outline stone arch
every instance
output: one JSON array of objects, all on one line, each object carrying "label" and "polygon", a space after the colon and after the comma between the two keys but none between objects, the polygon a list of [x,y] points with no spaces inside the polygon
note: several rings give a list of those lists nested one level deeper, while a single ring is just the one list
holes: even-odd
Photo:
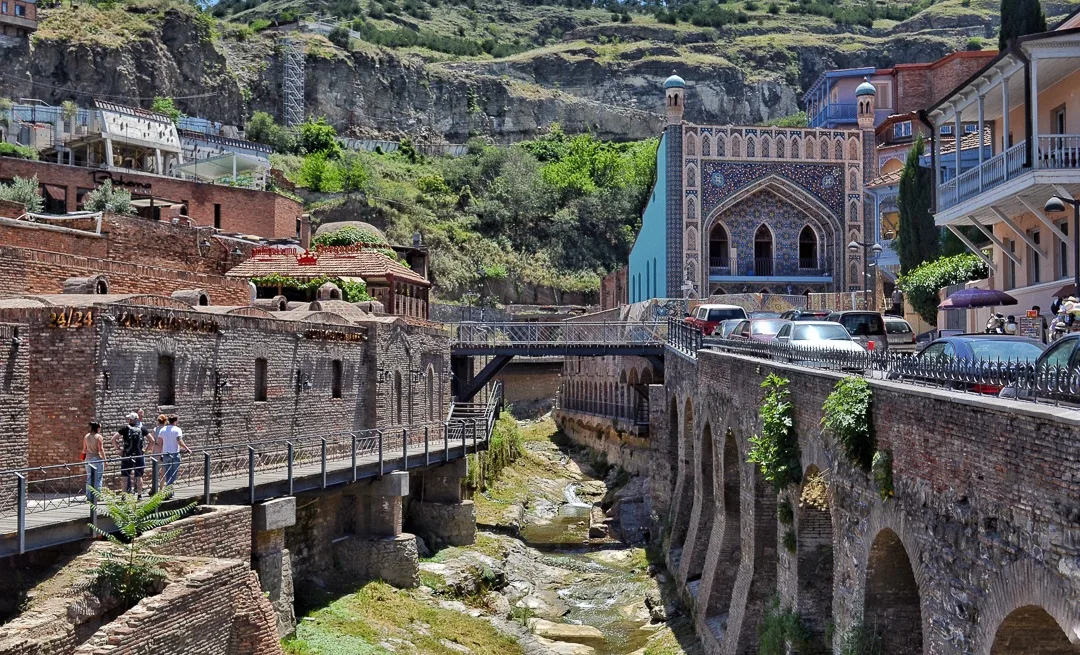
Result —
[{"label": "stone arch", "polygon": [[844,159],[843,150],[843,138],[839,138],[835,140],[834,147],[834,159],[840,161]]},{"label": "stone arch", "polygon": [[742,153],[741,140],[739,134],[733,134],[730,138],[730,156],[735,157],[741,157]]},{"label": "stone arch", "polygon": [[756,229],[754,233],[754,255],[755,275],[763,275],[768,276],[773,274],[773,264],[776,254],[776,238],[770,226],[766,223],[761,223]]},{"label": "stone arch", "polygon": [[833,533],[830,500],[827,495],[824,475],[817,465],[811,464],[804,472],[796,514],[797,559],[796,563],[797,591],[797,606],[806,626],[823,650],[828,646],[825,642],[826,627],[832,620],[833,578],[834,563],[833,554]]},{"label": "stone arch", "polygon": [[[668,434],[667,453],[668,463],[672,468],[673,471],[677,471],[679,456],[679,410],[677,397],[673,395],[669,400],[669,404],[667,417],[668,425]],[[674,502],[678,500],[673,494],[671,497]],[[674,490],[669,486],[669,490],[674,494]]]},{"label": "stone arch", "polygon": [[861,159],[858,139],[851,137],[848,141],[848,158],[851,160],[856,161]]},{"label": "stone arch", "polygon": [[426,373],[426,389],[427,411],[426,419],[430,422],[436,420],[435,389],[435,375],[433,365],[428,365]]},{"label": "stone arch", "polygon": [[678,570],[678,560],[686,539],[692,510],[694,487],[694,473],[692,468],[693,454],[693,440],[694,424],[692,399],[687,396],[684,406],[679,444],[679,457],[678,474],[670,544],[675,558],[670,564],[671,570]]},{"label": "stone arch", "polygon": [[1059,624],[1045,609],[1036,605],[1027,605],[1012,611],[998,629],[991,650],[991,655],[1075,655],[1080,652],[1080,646],[1072,644]]},{"label": "stone arch", "polygon": [[701,149],[701,153],[702,157],[707,157],[711,156],[711,141],[709,136],[710,135],[706,134],[702,136]]},{"label": "stone arch", "polygon": [[920,590],[908,551],[900,537],[893,529],[886,527],[878,532],[872,542],[867,559],[863,619],[864,625],[878,633],[882,641],[882,655],[923,655],[923,627]]},{"label": "stone arch", "polygon": [[[730,234],[723,222],[717,219],[713,224],[709,232],[709,246],[708,255],[710,268],[719,268],[721,269],[730,267]],[[727,274],[720,270],[717,274]]]},{"label": "stone arch", "polygon": [[729,610],[738,568],[737,563],[741,561],[741,471],[744,458],[740,455],[739,448],[732,431],[729,429],[725,431],[723,451],[721,457],[721,475],[718,486],[720,490],[717,511],[720,518],[720,533],[717,564],[713,573],[704,609],[707,624],[712,628],[717,618]]},{"label": "stone arch", "polygon": [[776,158],[780,159],[784,159],[787,155],[786,151],[787,145],[786,139],[782,136],[778,136],[776,140]]},{"label": "stone arch", "polygon": [[403,404],[402,376],[400,371],[395,371],[393,388],[394,398],[394,417],[396,420],[396,425],[404,425]]},{"label": "stone arch", "polygon": [[726,138],[722,135],[716,135],[716,157],[724,157],[726,154]]},{"label": "stone arch", "polygon": [[752,136],[748,136],[746,140],[746,158],[753,158],[757,156],[756,147],[756,139]]},{"label": "stone arch", "polygon": [[707,420],[697,441],[694,485],[695,489],[693,506],[690,523],[680,567],[680,576],[687,584],[692,596],[696,596],[704,568],[715,512],[715,504],[713,484],[713,443],[711,425]]},{"label": "stone arch", "polygon": [[647,366],[643,370],[641,376],[641,384],[648,385],[653,383],[652,369]]},{"label": "stone arch", "polygon": [[820,238],[816,231],[808,222],[802,229],[799,234],[798,241],[798,246],[799,268],[816,268],[820,257]]},{"label": "stone arch", "polygon": [[[989,582],[985,601],[979,608],[979,620],[974,637],[974,655],[1018,655],[1022,653],[1040,653],[1076,655],[1080,650],[1080,613],[1075,602],[1070,602],[1069,590],[1062,577],[1042,563],[1028,559],[1005,565]],[[1046,643],[1029,641],[1037,638],[1031,632],[1036,626],[1044,628]],[[1029,644],[1038,647],[1025,649],[1015,648]]]},{"label": "stone arch", "polygon": [[685,154],[688,156],[696,156],[697,152],[696,145],[696,137],[691,133],[686,134],[685,147]]},{"label": "stone arch", "polygon": [[686,188],[696,188],[697,184],[697,180],[696,167],[692,165],[688,165],[686,169]]}]

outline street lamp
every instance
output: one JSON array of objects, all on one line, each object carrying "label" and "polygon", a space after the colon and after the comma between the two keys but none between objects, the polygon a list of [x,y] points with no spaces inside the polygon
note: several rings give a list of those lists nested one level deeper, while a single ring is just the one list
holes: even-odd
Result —
[{"label": "street lamp", "polygon": [[1073,274],[1074,286],[1073,295],[1080,294],[1080,201],[1073,199],[1063,198],[1059,196],[1051,196],[1044,205],[1044,212],[1049,215],[1064,213],[1066,209],[1065,204],[1072,205],[1074,212],[1073,237]]},{"label": "street lamp", "polygon": [[[860,248],[864,249],[863,293],[865,302],[867,296],[869,275],[869,264],[867,254],[864,250],[868,249],[874,254],[876,266],[878,256],[883,250],[882,246],[876,242],[872,243],[865,243],[852,240],[848,245],[848,250],[853,253],[857,253]],[[867,303],[867,310],[872,306],[876,307],[875,296],[877,290],[871,291],[871,303]]]}]

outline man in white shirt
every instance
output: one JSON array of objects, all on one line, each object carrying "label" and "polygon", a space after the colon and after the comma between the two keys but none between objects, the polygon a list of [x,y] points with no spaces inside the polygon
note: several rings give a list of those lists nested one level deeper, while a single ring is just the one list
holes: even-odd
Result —
[{"label": "man in white shirt", "polygon": [[157,436],[157,442],[164,467],[165,485],[170,486],[175,483],[178,473],[181,459],[180,452],[181,447],[186,453],[191,454],[190,450],[183,439],[183,431],[178,425],[178,416],[174,414],[168,417],[168,424],[159,430]]}]

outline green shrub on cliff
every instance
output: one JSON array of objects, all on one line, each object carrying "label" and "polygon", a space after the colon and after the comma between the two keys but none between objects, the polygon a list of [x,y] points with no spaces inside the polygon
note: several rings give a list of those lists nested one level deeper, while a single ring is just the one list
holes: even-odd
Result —
[{"label": "green shrub on cliff", "polygon": [[789,380],[770,373],[760,386],[766,391],[759,413],[762,423],[761,433],[750,438],[751,446],[748,462],[758,465],[764,479],[772,484],[777,494],[789,485],[798,483],[801,479],[800,452],[797,437],[794,430],[792,405],[787,399],[791,392],[787,388]]},{"label": "green shrub on cliff", "polygon": [[524,437],[520,427],[508,411],[504,411],[495,424],[487,450],[470,456],[467,484],[472,489],[483,491],[496,480],[501,472],[525,453],[524,446]]},{"label": "green shrub on cliff", "polygon": [[29,213],[39,213],[43,211],[44,201],[40,194],[38,180],[36,176],[29,178],[21,178],[16,176],[10,184],[0,184],[0,200],[19,203],[23,204]]},{"label": "green shrub on cliff", "polygon": [[981,279],[988,275],[986,264],[976,255],[968,253],[938,259],[924,263],[898,279],[897,286],[904,292],[906,299],[923,319],[932,325],[936,325],[937,318],[938,294],[941,289],[951,285]]}]

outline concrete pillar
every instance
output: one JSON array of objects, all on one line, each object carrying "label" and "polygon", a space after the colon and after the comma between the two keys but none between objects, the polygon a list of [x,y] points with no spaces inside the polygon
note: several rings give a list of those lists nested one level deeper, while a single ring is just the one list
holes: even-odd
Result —
[{"label": "concrete pillar", "polygon": [[474,502],[463,497],[463,482],[468,472],[467,458],[427,469],[421,473],[419,488],[411,497],[408,508],[408,522],[410,529],[423,538],[434,551],[447,546],[463,546],[475,543],[476,533],[476,516]]},{"label": "concrete pillar", "polygon": [[367,483],[356,483],[348,486],[342,493],[353,497],[352,534],[337,539],[333,545],[334,566],[346,573],[362,579],[380,579],[398,587],[414,587],[419,585],[419,560],[415,535],[402,532],[402,499],[409,494],[409,474],[405,472],[394,472]]},{"label": "concrete pillar", "polygon": [[277,630],[279,637],[283,638],[293,633],[296,627],[294,604],[294,588],[290,553],[285,547],[285,528],[292,526],[296,523],[296,497],[284,497],[255,505],[252,509],[252,567],[258,575],[261,589],[266,592],[277,616]]}]

